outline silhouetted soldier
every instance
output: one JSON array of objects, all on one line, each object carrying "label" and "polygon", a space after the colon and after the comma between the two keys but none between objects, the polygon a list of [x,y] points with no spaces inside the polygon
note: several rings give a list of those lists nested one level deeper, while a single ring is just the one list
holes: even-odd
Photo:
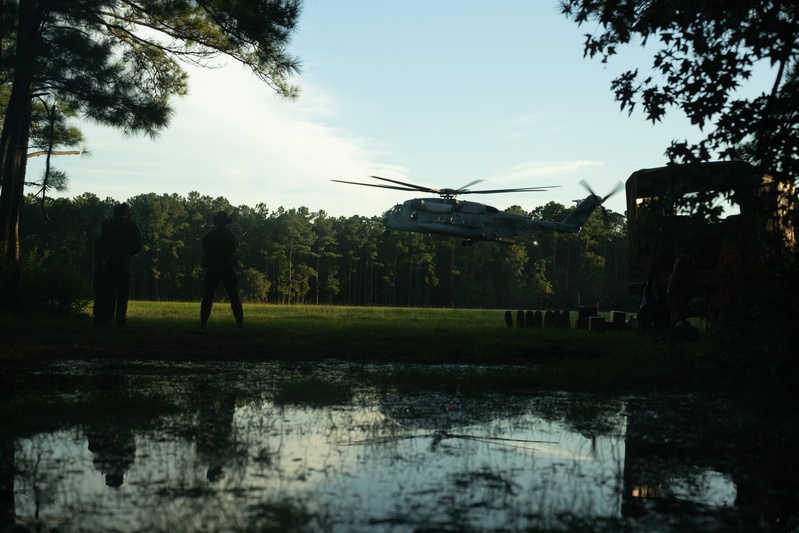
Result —
[{"label": "silhouetted soldier", "polygon": [[104,255],[101,246],[101,238],[97,237],[94,241],[94,246],[93,257],[94,263],[92,277],[92,288],[94,293],[93,312],[93,320],[96,325],[102,323],[106,318],[107,313],[102,310],[105,303],[105,281],[104,276],[105,266]]},{"label": "silhouetted soldier", "polygon": [[238,243],[236,236],[226,227],[233,221],[226,211],[220,211],[214,216],[213,221],[215,228],[203,237],[203,249],[205,253],[201,265],[205,268],[204,281],[204,294],[201,305],[201,328],[205,329],[211,310],[216,289],[221,281],[228,295],[233,313],[239,328],[243,327],[243,310],[238,291],[238,278],[235,270],[236,254]]},{"label": "silhouetted soldier", "polygon": [[671,309],[670,322],[670,326],[673,327],[687,321],[690,315],[690,305],[691,299],[694,293],[694,282],[693,278],[696,266],[696,259],[685,244],[682,244],[677,247],[676,258],[669,281],[668,288],[668,303]]},{"label": "silhouetted soldier", "polygon": [[95,319],[101,322],[109,322],[115,318],[117,326],[123,327],[127,326],[126,316],[131,282],[131,259],[141,250],[142,242],[140,228],[130,219],[130,210],[127,202],[115,205],[113,218],[103,223],[100,240],[100,248],[104,265],[102,277],[102,289],[103,293],[100,299],[100,312],[95,311]]}]

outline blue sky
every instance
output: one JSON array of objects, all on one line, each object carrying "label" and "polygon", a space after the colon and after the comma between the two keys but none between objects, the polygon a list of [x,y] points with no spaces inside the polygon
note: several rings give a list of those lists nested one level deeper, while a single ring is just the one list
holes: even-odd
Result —
[{"label": "blue sky", "polygon": [[[82,124],[91,156],[61,157],[54,164],[70,174],[70,188],[63,196],[74,197],[87,192],[121,201],[148,192],[225,196],[233,205],[265,204],[269,209],[305,207],[334,216],[375,215],[417,194],[332,183],[331,178],[367,182],[372,174],[434,187],[459,187],[477,179],[486,180],[473,189],[560,185],[548,192],[463,197],[503,208],[518,204],[528,211],[551,200],[567,205],[587,194],[578,183],[585,178],[601,195],[639,169],[665,165],[664,151],[672,139],[695,139],[699,132],[675,113],[653,126],[639,111],[630,116],[614,101],[609,82],[621,72],[637,66],[647,70],[652,58],[637,47],[624,49],[606,65],[582,56],[583,34],[598,31],[595,25],[577,26],[559,13],[556,0],[500,0],[493,2],[450,0],[390,2],[306,0],[299,28],[289,49],[302,60],[302,72],[294,79],[303,89],[298,101],[284,101],[231,59],[215,70],[190,69],[190,96],[177,100],[172,125],[154,141],[146,137],[124,137],[115,130]],[[624,212],[623,193],[605,204],[615,212]],[[43,161],[29,161],[29,180],[41,172]]]}]

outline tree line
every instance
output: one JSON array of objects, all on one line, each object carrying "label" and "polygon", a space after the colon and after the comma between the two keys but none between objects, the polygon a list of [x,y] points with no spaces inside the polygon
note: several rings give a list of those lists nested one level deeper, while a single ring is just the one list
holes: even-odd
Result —
[{"label": "tree line", "polygon": [[[0,251],[5,258],[0,267],[4,287],[0,290],[17,306],[22,303],[18,293],[24,273],[21,269],[20,223],[25,205],[25,186],[36,185],[42,205],[49,191],[64,189],[67,177],[52,164],[51,156],[82,151],[83,133],[69,121],[78,117],[113,127],[127,134],[155,135],[169,124],[175,98],[188,93],[188,77],[181,64],[185,63],[215,68],[215,58],[222,55],[246,67],[278,94],[288,99],[297,97],[299,89],[290,79],[299,69],[300,61],[287,50],[298,23],[302,7],[302,0],[265,0],[243,3],[214,0],[190,0],[133,2],[122,0],[0,0],[0,104],[4,108],[0,130]],[[46,156],[46,168],[42,176],[29,179],[26,174],[28,157]]]},{"label": "tree line", "polygon": [[[605,308],[627,309],[633,304],[627,294],[627,242],[624,216],[611,211],[594,213],[578,235],[543,231],[517,237],[512,244],[478,242],[466,248],[459,239],[404,232],[385,233],[379,218],[333,217],[321,210],[313,212],[306,207],[270,210],[265,204],[233,207],[227,200],[192,192],[187,195],[148,193],[126,199],[143,234],[143,251],[134,258],[132,299],[194,301],[201,297],[202,236],[212,228],[212,216],[222,209],[232,214],[231,228],[239,239],[238,261],[242,299],[249,302],[381,306],[421,306],[475,308],[574,309],[579,303],[599,304]],[[88,288],[94,266],[94,246],[103,220],[110,217],[116,200],[88,193],[72,198],[47,198],[43,217],[41,200],[27,195],[20,241],[24,256],[34,262],[44,260],[81,278]],[[540,219],[563,220],[572,209],[552,201],[527,213],[517,205],[507,210]]]}]

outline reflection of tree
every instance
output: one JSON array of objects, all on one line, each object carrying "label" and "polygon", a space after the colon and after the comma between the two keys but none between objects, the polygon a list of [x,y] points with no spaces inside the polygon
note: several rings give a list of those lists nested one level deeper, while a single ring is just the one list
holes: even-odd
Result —
[{"label": "reflection of tree", "polygon": [[[14,492],[14,465],[15,457],[14,438],[7,427],[0,431],[0,531],[4,531],[14,525],[16,514]],[[5,410],[14,398],[15,389],[14,385],[17,373],[5,369],[0,375],[0,405]]]},{"label": "reflection of tree", "polygon": [[[759,530],[793,531],[799,524],[799,489],[795,448],[791,439],[777,439],[766,436],[770,428],[762,427],[763,436],[743,435],[736,423],[729,424],[739,415],[725,411],[719,411],[706,404],[699,411],[693,401],[678,405],[672,401],[665,409],[663,404],[647,408],[629,410],[625,446],[623,502],[621,510],[624,517],[638,519],[659,514],[671,515],[704,513],[706,517],[728,522],[734,519],[737,523],[736,530],[751,528]],[[735,500],[719,505],[717,501],[729,486],[734,488]],[[710,473],[727,480],[729,485],[703,483]],[[674,492],[687,482],[691,490],[683,497],[676,497]]]},{"label": "reflection of tree", "polygon": [[0,438],[0,531],[4,531],[14,525],[16,512],[15,506],[14,487],[14,466],[15,456],[14,441],[7,431],[2,431]]}]

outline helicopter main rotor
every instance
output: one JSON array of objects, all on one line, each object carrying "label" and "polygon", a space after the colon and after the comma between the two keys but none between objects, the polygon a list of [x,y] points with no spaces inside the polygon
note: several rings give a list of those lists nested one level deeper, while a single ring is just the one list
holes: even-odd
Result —
[{"label": "helicopter main rotor", "polygon": [[520,192],[539,192],[560,186],[526,187],[520,188],[498,189],[472,190],[467,188],[484,180],[475,180],[457,189],[447,188],[438,189],[381,177],[377,176],[370,176],[371,178],[394,184],[394,185],[366,183],[340,180],[330,180],[335,182],[380,188],[399,190],[425,192],[436,194],[446,199],[451,199],[459,195],[468,194],[490,194]]}]

